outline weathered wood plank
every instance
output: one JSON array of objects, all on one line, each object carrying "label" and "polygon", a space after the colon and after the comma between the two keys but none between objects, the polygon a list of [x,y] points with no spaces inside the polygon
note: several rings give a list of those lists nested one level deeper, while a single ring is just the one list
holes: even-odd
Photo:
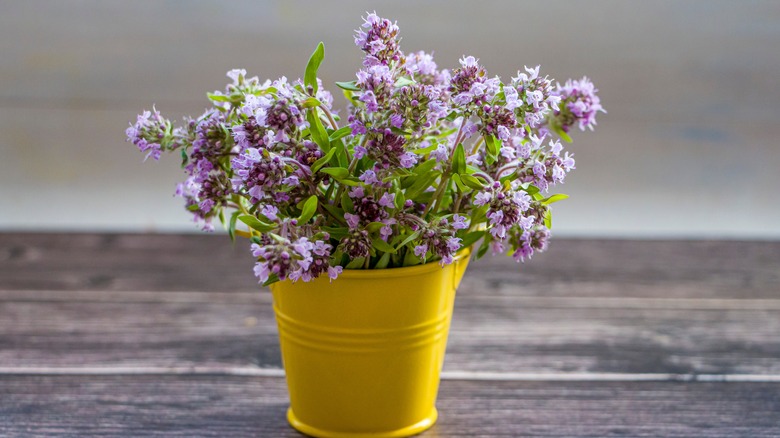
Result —
[{"label": "weathered wood plank", "polygon": [[[427,437],[516,437],[520,436],[577,437],[629,436],[634,437],[767,437],[780,435],[780,384],[753,383],[591,382],[478,382],[446,380],[442,382],[438,404],[440,419],[435,428],[423,435]],[[301,437],[289,427],[284,417],[288,401],[283,378],[187,376],[87,376],[83,377],[25,376],[0,377],[0,434],[7,437],[72,436],[150,436],[213,437],[236,436]]]},{"label": "weathered wood plank", "polygon": [[[530,372],[568,372],[762,374],[780,374],[780,300],[626,300],[611,298],[588,304],[590,298],[495,297],[466,292],[457,297],[445,368],[450,371]],[[101,291],[85,292],[0,292],[0,363],[4,366],[27,367],[44,366],[199,366],[232,367],[238,366],[281,367],[276,327],[269,293],[174,293],[156,293],[114,292],[105,297]]]},{"label": "weathered wood plank", "polygon": [[[780,242],[752,241],[675,241],[555,239],[547,253],[537,255],[531,263],[519,264],[503,256],[487,257],[473,265],[464,279],[459,295],[479,294],[484,296],[698,298],[780,298]],[[252,261],[244,240],[232,245],[225,235],[183,234],[72,234],[0,233],[0,290],[66,290],[251,292],[259,289],[251,272]]]}]

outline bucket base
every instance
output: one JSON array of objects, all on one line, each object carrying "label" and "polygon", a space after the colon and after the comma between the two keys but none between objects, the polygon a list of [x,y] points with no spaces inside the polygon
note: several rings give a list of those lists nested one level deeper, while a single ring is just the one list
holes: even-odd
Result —
[{"label": "bucket base", "polygon": [[313,437],[324,438],[357,438],[361,437],[376,438],[397,438],[408,437],[422,432],[433,426],[437,419],[438,413],[435,406],[429,415],[417,423],[400,429],[382,432],[357,433],[329,431],[310,426],[300,421],[295,415],[291,407],[287,412],[287,419],[291,426],[300,432]]}]

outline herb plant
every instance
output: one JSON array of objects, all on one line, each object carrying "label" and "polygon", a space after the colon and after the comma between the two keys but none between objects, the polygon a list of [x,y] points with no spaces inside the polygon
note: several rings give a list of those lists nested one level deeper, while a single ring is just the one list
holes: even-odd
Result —
[{"label": "herb plant", "polygon": [[349,104],[344,118],[333,107],[333,98],[316,75],[325,51],[321,42],[308,61],[303,79],[290,82],[284,77],[273,81],[247,77],[245,70],[232,70],[226,74],[233,81],[222,91],[207,94],[212,106],[200,116],[175,126],[155,109],[143,112],[127,130],[128,140],[157,161],[163,152],[180,152],[187,179],[175,191],[204,230],[213,230],[215,217],[224,224],[232,240],[237,236],[251,239],[251,254],[257,258],[254,273],[265,284],[284,279],[308,281],[326,273],[333,280],[345,269],[381,269],[416,265],[434,261],[448,265],[456,253],[479,242],[475,257],[504,252],[521,262],[547,247],[550,236],[551,204],[567,196],[548,193],[576,166],[571,154],[563,151],[561,140],[570,143],[573,129],[594,129],[596,114],[603,110],[593,84],[586,78],[554,84],[536,68],[526,68],[506,83],[489,75],[475,57],[465,55],[454,70],[439,69],[432,56],[423,52],[405,54],[399,49],[398,25],[371,12],[355,35],[355,43],[366,55],[354,81],[336,83]]}]

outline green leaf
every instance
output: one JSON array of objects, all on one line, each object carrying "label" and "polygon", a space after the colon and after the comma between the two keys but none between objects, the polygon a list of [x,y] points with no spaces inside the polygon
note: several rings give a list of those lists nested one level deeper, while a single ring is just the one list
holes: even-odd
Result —
[{"label": "green leaf", "polygon": [[408,136],[412,134],[412,133],[405,131],[395,127],[390,127],[391,132],[392,132],[397,135],[402,136]]},{"label": "green leaf", "polygon": [[547,205],[569,198],[569,196],[565,194],[555,194],[547,198],[541,200],[541,203]]},{"label": "green leaf", "polygon": [[339,180],[340,183],[345,185],[354,187],[361,186],[362,182],[357,178],[353,177],[350,177]]},{"label": "green leaf", "polygon": [[402,266],[412,266],[422,264],[423,260],[416,256],[413,251],[407,251],[404,257],[403,261]]},{"label": "green leaf", "polygon": [[302,107],[305,108],[311,108],[316,107],[322,105],[322,103],[317,99],[313,97],[309,97],[302,103]]},{"label": "green leaf", "polygon": [[235,241],[235,230],[237,219],[240,213],[240,211],[237,211],[233,212],[230,218],[228,229],[228,233],[230,237],[231,241]]},{"label": "green leaf", "polygon": [[389,263],[391,257],[391,253],[387,252],[382,255],[382,256],[377,262],[374,267],[374,269],[383,269],[387,267]]},{"label": "green leaf", "polygon": [[322,227],[322,230],[330,234],[331,238],[339,240],[346,236],[350,233],[348,228],[344,227]]},{"label": "green leaf", "polygon": [[385,226],[385,224],[381,222],[372,222],[365,226],[366,230],[371,233],[374,233],[378,231],[383,227]]},{"label": "green leaf", "polygon": [[349,176],[349,170],[345,168],[341,167],[329,167],[320,169],[320,173],[325,173],[331,176],[338,181],[340,181]]},{"label": "green leaf", "polygon": [[304,83],[307,87],[312,86],[314,95],[318,91],[317,74],[318,69],[324,57],[324,46],[323,42],[320,42],[308,61],[305,72],[304,79]]},{"label": "green leaf", "polygon": [[418,178],[412,186],[407,189],[406,194],[407,199],[415,199],[418,195],[422,193],[441,175],[441,171],[432,171],[418,177]]},{"label": "green leaf", "polygon": [[303,206],[301,214],[298,219],[298,225],[302,225],[307,223],[313,216],[316,211],[318,203],[317,195],[311,195],[306,201]]},{"label": "green leaf", "polygon": [[380,238],[376,238],[372,239],[372,246],[376,249],[380,251],[382,251],[386,253],[391,253],[391,254],[396,252],[396,249],[391,246],[391,245]]},{"label": "green leaf", "polygon": [[272,230],[276,228],[276,224],[271,224],[265,223],[261,221],[254,216],[248,215],[239,215],[238,219],[251,228],[261,232],[267,232]]},{"label": "green leaf", "polygon": [[397,89],[404,86],[411,85],[416,83],[417,82],[412,79],[404,76],[398,78],[394,85]]},{"label": "green leaf", "polygon": [[460,177],[463,183],[467,186],[475,190],[482,190],[487,184],[483,179],[466,174],[461,174]]},{"label": "green leaf", "polygon": [[346,191],[342,194],[341,201],[341,205],[345,212],[353,213],[354,211],[354,206],[353,202]]},{"label": "green leaf", "polygon": [[540,189],[537,187],[528,183],[526,183],[520,186],[530,195],[532,195],[540,193]]},{"label": "green leaf", "polygon": [[419,237],[420,233],[419,231],[416,231],[404,239],[401,243],[396,246],[396,249],[400,249],[406,245]]},{"label": "green leaf", "polygon": [[212,93],[207,93],[207,97],[211,100],[215,102],[231,102],[230,97],[225,95]]},{"label": "green leaf", "polygon": [[429,146],[424,148],[420,148],[412,150],[411,152],[417,155],[424,155],[429,153],[436,149],[439,145],[434,142],[433,144]]},{"label": "green leaf", "polygon": [[330,142],[326,131],[317,113],[317,109],[314,108],[307,111],[307,119],[310,125],[310,133],[312,140],[320,146],[323,151],[328,152],[330,148]]},{"label": "green leaf", "polygon": [[462,143],[459,143],[454,152],[453,157],[452,167],[453,173],[456,173],[460,174],[466,172],[466,164],[465,153],[464,148]]},{"label": "green leaf", "polygon": [[490,235],[486,234],[486,237],[483,241],[478,250],[476,255],[476,259],[478,259],[484,256],[487,252],[490,246],[490,244],[491,240]]},{"label": "green leaf", "polygon": [[279,281],[280,281],[279,276],[278,278],[277,274],[273,274],[269,276],[268,280],[263,283],[262,286],[266,287],[270,285]]},{"label": "green leaf", "polygon": [[464,185],[459,175],[457,174],[453,174],[450,178],[454,181],[461,192],[466,192],[468,188],[466,185]]},{"label": "green leaf", "polygon": [[486,219],[486,215],[488,210],[490,206],[488,205],[484,205],[477,208],[472,211],[471,221],[470,221],[472,225],[481,223]]},{"label": "green leaf", "polygon": [[354,259],[347,264],[345,268],[348,269],[358,269],[362,268],[365,263],[365,257],[359,257]]},{"label": "green leaf", "polygon": [[333,132],[329,135],[329,140],[332,142],[340,139],[346,136],[351,134],[352,131],[350,126],[345,126]]},{"label": "green leaf", "polygon": [[556,128],[555,131],[558,136],[562,139],[568,143],[572,143],[573,139],[569,136],[569,134],[564,131],[560,128]]},{"label": "green leaf", "polygon": [[405,197],[403,192],[400,188],[396,187],[395,194],[394,203],[396,208],[400,210],[404,208],[405,201]]},{"label": "green leaf", "polygon": [[469,247],[475,243],[481,238],[482,238],[486,231],[475,231],[466,234],[462,237],[461,244],[461,248]]},{"label": "green leaf", "polygon": [[422,162],[418,167],[414,168],[414,173],[417,175],[422,175],[426,174],[437,165],[437,161],[433,159]]},{"label": "green leaf", "polygon": [[182,146],[181,153],[181,159],[182,157],[181,167],[185,167],[189,160],[189,157],[185,148],[183,147]]},{"label": "green leaf", "polygon": [[492,156],[497,156],[498,152],[500,148],[498,144],[498,140],[491,134],[485,135],[485,142],[488,153]]},{"label": "green leaf", "polygon": [[545,214],[544,219],[545,226],[549,229],[552,229],[552,214],[551,210],[548,209]]},{"label": "green leaf", "polygon": [[325,155],[314,162],[311,167],[311,173],[315,173],[323,167],[332,157],[335,153],[337,149],[333,148],[325,154]]},{"label": "green leaf", "polygon": [[355,81],[352,81],[348,82],[335,82],[336,85],[340,88],[344,90],[351,91],[362,91],[360,90],[362,89],[357,86]]},{"label": "green leaf", "polygon": [[344,211],[341,209],[331,204],[325,203],[320,205],[328,211],[334,216],[340,218],[344,217]]}]

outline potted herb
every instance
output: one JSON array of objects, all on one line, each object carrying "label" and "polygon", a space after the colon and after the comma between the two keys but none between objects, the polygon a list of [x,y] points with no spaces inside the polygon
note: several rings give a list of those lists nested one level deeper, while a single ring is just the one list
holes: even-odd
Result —
[{"label": "potted herb", "polygon": [[401,52],[396,24],[371,12],[355,35],[355,43],[366,55],[354,81],[337,82],[349,106],[344,117],[333,109],[333,98],[316,75],[325,51],[321,42],[309,60],[302,80],[262,81],[240,69],[227,72],[232,82],[222,91],[207,94],[212,104],[202,115],[176,126],[154,109],[143,113],[127,130],[128,139],[155,161],[164,152],[180,152],[188,178],[175,190],[204,230],[213,230],[215,218],[225,226],[232,240],[238,236],[249,239],[257,278],[272,290],[291,402],[288,419],[295,428],[313,436],[408,436],[429,428],[436,420],[435,402],[456,289],[472,254],[476,259],[488,253],[506,253],[521,262],[546,249],[550,236],[551,204],[567,196],[549,193],[574,167],[574,158],[562,148],[574,128],[592,129],[601,106],[592,83],[586,78],[556,85],[537,68],[526,68],[508,81],[490,76],[476,58],[465,55],[454,70],[439,69],[430,54]]}]

